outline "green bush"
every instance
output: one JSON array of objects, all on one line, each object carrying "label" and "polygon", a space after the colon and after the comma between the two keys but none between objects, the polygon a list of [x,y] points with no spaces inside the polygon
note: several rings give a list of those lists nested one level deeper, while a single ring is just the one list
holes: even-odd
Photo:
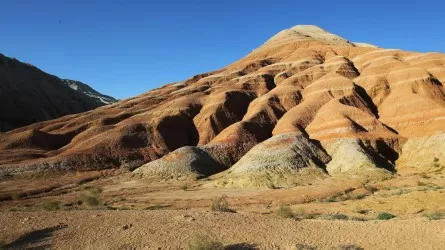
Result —
[{"label": "green bush", "polygon": [[210,236],[202,234],[197,234],[189,241],[188,245],[188,249],[191,250],[223,250],[224,248],[223,244],[211,238]]},{"label": "green bush", "polygon": [[381,212],[383,213],[379,213],[377,216],[377,219],[380,220],[389,220],[395,218],[396,216],[390,213],[385,212]]}]

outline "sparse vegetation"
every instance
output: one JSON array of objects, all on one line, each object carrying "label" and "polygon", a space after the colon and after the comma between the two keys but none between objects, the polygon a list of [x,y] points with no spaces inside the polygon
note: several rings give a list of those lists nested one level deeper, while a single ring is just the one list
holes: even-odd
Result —
[{"label": "sparse vegetation", "polygon": [[390,213],[385,212],[381,212],[383,213],[379,213],[377,216],[377,219],[380,220],[389,220],[395,218],[396,216]]},{"label": "sparse vegetation", "polygon": [[367,214],[369,211],[370,210],[360,209],[356,211],[358,212],[356,213],[363,214]]},{"label": "sparse vegetation", "polygon": [[349,200],[357,200],[365,198],[368,195],[364,194],[350,194],[349,192],[345,191],[345,192],[336,194],[319,200],[320,202],[324,203],[335,202],[339,202]]},{"label": "sparse vegetation", "polygon": [[369,191],[369,192],[374,193],[379,190],[379,189],[373,186],[369,185],[365,185],[364,188]]},{"label": "sparse vegetation", "polygon": [[363,217],[354,216],[350,218],[351,220],[356,221],[365,221],[369,220]]},{"label": "sparse vegetation", "polygon": [[419,174],[419,177],[426,179],[427,179],[431,178],[424,172],[423,172]]},{"label": "sparse vegetation", "polygon": [[190,186],[186,183],[185,183],[181,185],[180,188],[182,190],[187,191],[189,187]]},{"label": "sparse vegetation", "polygon": [[318,248],[304,244],[296,244],[295,247],[296,250],[315,250]]},{"label": "sparse vegetation", "polygon": [[86,186],[85,189],[89,191],[89,193],[96,196],[100,195],[103,191],[103,189],[99,187],[95,186],[91,187],[92,186]]},{"label": "sparse vegetation", "polygon": [[52,201],[54,202],[47,202],[42,204],[41,207],[43,210],[48,211],[56,211],[60,209],[60,202],[56,201]]},{"label": "sparse vegetation", "polygon": [[278,209],[276,212],[277,215],[283,218],[294,218],[295,216],[294,212],[292,210],[288,204],[282,204]]},{"label": "sparse vegetation", "polygon": [[84,204],[90,207],[92,207],[99,206],[101,202],[100,201],[99,197],[103,190],[99,187],[94,187],[86,186],[85,189],[89,191],[88,192],[80,196],[79,199],[78,203],[79,205]]},{"label": "sparse vegetation", "polygon": [[211,208],[212,211],[228,212],[232,212],[233,210],[229,208],[229,205],[228,200],[226,195],[223,195],[220,197],[212,199]]},{"label": "sparse vegetation", "polygon": [[97,196],[89,195],[82,195],[80,198],[80,204],[85,204],[91,207],[96,206],[97,206],[101,203],[100,202]]},{"label": "sparse vegetation", "polygon": [[268,188],[271,189],[277,189],[279,188],[275,186],[272,182],[268,182],[267,185]]},{"label": "sparse vegetation", "polygon": [[354,200],[359,200],[364,198],[368,195],[364,194],[358,194],[354,196],[353,197]]},{"label": "sparse vegetation", "polygon": [[315,219],[317,216],[317,214],[311,213],[306,213],[306,212],[303,208],[299,208],[295,210],[294,209],[293,215],[301,219]]},{"label": "sparse vegetation", "polygon": [[164,208],[171,207],[171,205],[154,205],[147,207],[142,210],[159,210]]},{"label": "sparse vegetation", "polygon": [[427,186],[427,184],[423,182],[419,181],[417,183],[418,186]]},{"label": "sparse vegetation", "polygon": [[17,192],[11,194],[11,198],[14,200],[18,200],[24,197],[24,194]]},{"label": "sparse vegetation", "polygon": [[197,234],[189,241],[188,245],[188,249],[191,250],[223,250],[224,248],[223,244],[220,242],[215,240],[211,237],[207,235],[203,234]]},{"label": "sparse vegetation", "polygon": [[325,203],[334,202],[336,201],[336,197],[335,196],[331,196],[320,200],[320,202]]},{"label": "sparse vegetation", "polygon": [[330,214],[330,219],[335,220],[347,220],[350,218],[347,215],[343,214],[332,214],[331,216]]},{"label": "sparse vegetation", "polygon": [[427,219],[432,220],[440,220],[445,218],[445,213],[439,212],[432,212],[434,213],[426,214],[425,216]]},{"label": "sparse vegetation", "polygon": [[406,194],[412,192],[411,190],[407,189],[401,189],[396,191],[395,191],[391,194],[394,195],[399,195]]},{"label": "sparse vegetation", "polygon": [[350,245],[342,245],[337,247],[336,249],[339,250],[361,250],[365,249],[361,247],[353,244],[348,244]]}]

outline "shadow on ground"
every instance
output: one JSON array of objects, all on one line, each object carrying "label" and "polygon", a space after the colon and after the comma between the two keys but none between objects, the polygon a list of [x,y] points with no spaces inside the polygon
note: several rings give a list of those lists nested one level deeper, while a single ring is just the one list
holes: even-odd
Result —
[{"label": "shadow on ground", "polygon": [[50,227],[43,229],[37,230],[24,234],[14,241],[6,245],[2,246],[1,250],[2,249],[28,249],[37,250],[50,249],[51,247],[50,240],[54,232],[63,229],[67,227],[67,225],[58,225],[56,226]]}]

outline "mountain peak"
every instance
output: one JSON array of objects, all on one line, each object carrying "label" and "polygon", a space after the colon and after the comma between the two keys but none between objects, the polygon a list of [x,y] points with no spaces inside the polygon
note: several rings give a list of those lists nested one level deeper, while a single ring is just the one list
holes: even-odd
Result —
[{"label": "mountain peak", "polygon": [[318,26],[314,25],[296,25],[291,28],[291,29],[296,31],[309,32],[327,32],[327,31],[323,29]]},{"label": "mountain peak", "polygon": [[354,43],[344,38],[323,29],[318,26],[314,25],[297,25],[287,29],[283,30],[278,33],[272,37],[267,41],[260,47],[266,47],[285,44],[285,43],[300,42],[316,42],[329,45],[336,45],[358,47],[363,47],[364,44],[367,47],[377,47],[369,44],[361,43]]}]

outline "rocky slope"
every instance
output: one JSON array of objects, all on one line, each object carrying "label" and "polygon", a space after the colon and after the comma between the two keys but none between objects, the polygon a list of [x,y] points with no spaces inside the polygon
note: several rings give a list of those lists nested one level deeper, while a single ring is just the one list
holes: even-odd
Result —
[{"label": "rocky slope", "polygon": [[48,74],[29,64],[23,63],[15,59],[0,54],[0,132],[6,131],[41,121],[48,120],[71,114],[84,112],[98,107],[113,101],[113,100],[102,96],[86,85],[77,82],[73,83],[80,88],[77,90],[73,89],[73,85],[69,86],[62,80],[52,75]]},{"label": "rocky slope", "polygon": [[217,185],[254,186],[290,186],[332,176],[369,180],[389,178],[394,175],[434,168],[445,163],[444,137],[445,127],[445,91],[442,84],[445,80],[445,55],[437,53],[415,53],[354,43],[314,26],[303,25],[282,31],[242,59],[220,70],[195,76],[185,81],[167,85],[144,94],[84,113],[35,124],[0,135],[0,172],[9,174],[50,169],[61,170],[81,170],[123,167],[136,170],[138,175],[162,178],[198,178],[221,172]]},{"label": "rocky slope", "polygon": [[100,103],[103,103],[104,105],[111,104],[118,101],[114,98],[100,93],[89,86],[79,81],[72,80],[66,79],[62,79],[63,83],[64,83],[74,90],[75,90],[95,100]]}]

